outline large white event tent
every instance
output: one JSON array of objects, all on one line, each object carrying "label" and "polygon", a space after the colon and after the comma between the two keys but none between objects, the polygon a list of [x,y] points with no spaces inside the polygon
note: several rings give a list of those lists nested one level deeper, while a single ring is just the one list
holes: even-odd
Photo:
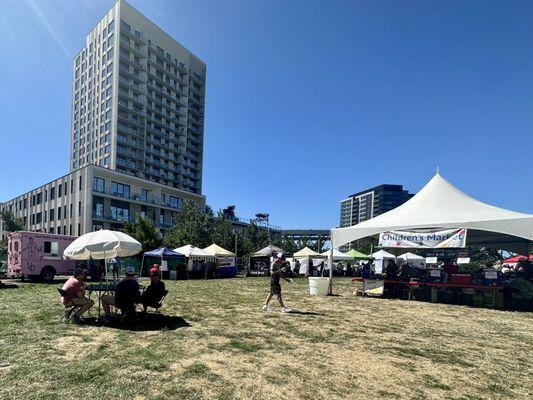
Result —
[{"label": "large white event tent", "polygon": [[413,197],[402,205],[390,211],[351,227],[332,229],[331,234],[332,248],[336,248],[347,243],[367,237],[376,237],[379,233],[390,230],[425,231],[467,228],[467,246],[487,246],[519,253],[529,254],[530,245],[533,240],[533,215],[511,211],[486,204],[464,193],[450,183],[438,173]]},{"label": "large white event tent", "polygon": [[407,252],[395,258],[399,261],[400,264],[405,264],[410,263],[418,267],[423,267],[425,264],[425,258],[421,256],[417,255],[413,253]]},{"label": "large white event tent", "polygon": [[[336,261],[353,261],[354,258],[336,249],[333,249],[333,260]],[[330,256],[330,250],[324,251],[326,252],[321,253],[321,255],[329,258]]]}]

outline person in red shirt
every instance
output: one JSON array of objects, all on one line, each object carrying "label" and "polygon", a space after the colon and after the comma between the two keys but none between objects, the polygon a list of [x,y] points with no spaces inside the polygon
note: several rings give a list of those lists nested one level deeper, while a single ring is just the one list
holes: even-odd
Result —
[{"label": "person in red shirt", "polygon": [[85,284],[83,281],[85,277],[85,273],[83,269],[77,268],[74,273],[65,283],[62,288],[67,294],[61,297],[61,301],[64,306],[67,307],[72,305],[81,306],[71,317],[74,322],[78,323],[82,321],[81,316],[94,305],[94,301],[86,297],[85,296]]}]

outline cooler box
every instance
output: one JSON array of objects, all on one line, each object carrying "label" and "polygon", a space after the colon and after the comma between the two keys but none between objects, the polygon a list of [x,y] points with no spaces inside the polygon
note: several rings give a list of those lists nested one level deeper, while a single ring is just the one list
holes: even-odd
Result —
[{"label": "cooler box", "polygon": [[485,269],[482,274],[483,280],[482,278],[483,284],[483,285],[488,286],[496,286],[500,284],[501,282],[501,272],[497,270],[493,269]]},{"label": "cooler box", "polygon": [[439,268],[430,268],[428,271],[427,278],[427,282],[436,283],[442,283],[443,277],[443,270]]},{"label": "cooler box", "polygon": [[470,274],[451,274],[450,281],[451,283],[456,284],[471,284],[472,280],[472,278]]}]

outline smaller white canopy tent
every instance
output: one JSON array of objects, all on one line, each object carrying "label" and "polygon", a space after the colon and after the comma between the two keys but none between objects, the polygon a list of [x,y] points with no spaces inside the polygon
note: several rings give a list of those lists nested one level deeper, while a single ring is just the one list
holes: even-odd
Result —
[{"label": "smaller white canopy tent", "polygon": [[[353,261],[353,257],[349,256],[344,253],[343,253],[336,249],[333,249],[333,261]],[[330,254],[330,250],[327,251],[320,254],[322,255],[329,258]]]},{"label": "smaller white canopy tent", "polygon": [[375,251],[372,255],[372,258],[377,259],[375,260],[382,259],[380,260],[387,259],[385,260],[391,259],[395,260],[396,258],[396,256],[384,250],[380,250],[376,252]]},{"label": "smaller white canopy tent", "polygon": [[264,248],[254,253],[250,254],[250,257],[270,257],[274,256],[278,253],[284,253],[284,251],[280,248],[276,246],[272,245],[269,245]]},{"label": "smaller white canopy tent", "polygon": [[306,246],[301,250],[293,254],[293,257],[298,258],[322,258],[323,256],[319,253],[313,250]]},{"label": "smaller white canopy tent", "polygon": [[315,251],[306,246],[301,250],[295,253],[294,253],[293,257],[298,259],[300,263],[300,267],[299,272],[300,275],[307,275],[310,273],[309,269],[311,262],[314,266],[318,265],[323,262],[326,257]]},{"label": "smaller white canopy tent", "polygon": [[186,245],[172,250],[179,253],[180,253],[193,260],[215,260],[215,256],[201,249],[191,245]]},{"label": "smaller white canopy tent", "polygon": [[217,257],[235,257],[235,253],[233,253],[221,247],[216,244],[213,244],[203,249],[205,251]]},{"label": "smaller white canopy tent", "polygon": [[425,267],[425,258],[421,256],[417,255],[413,253],[407,252],[397,257],[398,262],[401,264],[410,264],[416,267],[421,268]]},{"label": "smaller white canopy tent", "polygon": [[375,271],[375,273],[382,273],[383,271],[384,266],[388,263],[388,260],[395,260],[396,258],[394,255],[384,250],[380,250],[378,251],[373,253],[371,257],[375,259],[374,265]]}]

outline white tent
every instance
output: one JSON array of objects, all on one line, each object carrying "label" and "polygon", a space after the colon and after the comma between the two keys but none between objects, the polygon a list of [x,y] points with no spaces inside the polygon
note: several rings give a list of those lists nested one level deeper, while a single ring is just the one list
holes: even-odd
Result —
[{"label": "white tent", "polygon": [[425,258],[421,256],[417,255],[413,253],[407,252],[397,257],[397,260],[402,264],[406,264],[408,263],[420,268],[425,266]]},{"label": "white tent", "polygon": [[380,250],[372,254],[372,258],[374,258],[374,269],[376,273],[382,273],[384,267],[389,260],[395,260],[396,258],[394,255],[384,250]]},{"label": "white tent", "polygon": [[380,250],[376,252],[374,252],[371,257],[377,260],[388,260],[390,259],[395,260],[396,258],[396,256],[384,250]]},{"label": "white tent", "polygon": [[206,251],[191,245],[187,245],[180,247],[172,250],[179,253],[180,253],[184,255],[190,259],[211,260],[215,260],[215,255],[211,254]]},{"label": "white tent", "polygon": [[235,257],[235,253],[233,253],[221,247],[216,244],[213,244],[203,249],[205,251],[217,257]]},{"label": "white tent", "polygon": [[[346,260],[347,261],[352,261],[355,259],[354,258],[350,256],[343,253],[336,249],[333,249],[333,261],[342,261]],[[329,258],[330,256],[330,250],[321,253],[321,255]]]},{"label": "white tent", "polygon": [[489,205],[473,198],[458,189],[437,173],[417,194],[404,204],[390,211],[351,227],[332,229],[331,234],[332,246],[337,247],[362,238],[373,236],[388,230],[427,230],[468,228],[467,245],[482,245],[515,252],[527,252],[531,241],[533,241],[533,215],[511,211]]},{"label": "white tent", "polygon": [[295,253],[293,255],[294,258],[319,258],[323,257],[322,255],[306,246],[306,247]]}]

